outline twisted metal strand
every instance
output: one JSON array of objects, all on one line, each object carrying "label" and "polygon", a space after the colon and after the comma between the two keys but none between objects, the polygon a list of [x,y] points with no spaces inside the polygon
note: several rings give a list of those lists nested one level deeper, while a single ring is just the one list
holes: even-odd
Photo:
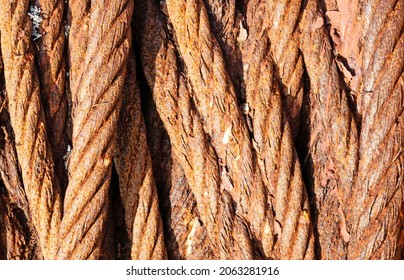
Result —
[{"label": "twisted metal strand", "polygon": [[166,259],[166,253],[162,223],[158,206],[158,198],[152,172],[152,165],[148,145],[146,139],[146,131],[141,108],[140,91],[136,84],[135,59],[131,54],[128,61],[126,82],[124,86],[122,106],[118,131],[117,148],[117,154],[115,157],[115,162],[119,178],[120,191],[125,211],[125,216],[126,226],[129,238],[132,242],[131,247],[131,259]]},{"label": "twisted metal strand", "polygon": [[57,241],[57,234],[61,217],[60,186],[54,175],[51,149],[47,140],[45,118],[40,99],[40,90],[34,62],[34,57],[30,48],[31,22],[28,15],[29,0],[12,1],[1,0],[0,5],[0,14],[1,44],[8,101],[11,124],[15,135],[15,142],[18,159],[21,168],[22,178],[32,216],[33,223],[38,233],[41,250],[45,259],[50,259],[54,257]]},{"label": "twisted metal strand", "polygon": [[299,30],[301,34],[301,48],[310,83],[310,91],[307,97],[307,105],[304,114],[304,131],[310,132],[305,136],[306,148],[307,152],[303,168],[306,174],[309,188],[312,198],[312,210],[316,232],[318,237],[318,244],[316,254],[319,259],[346,259],[346,247],[350,237],[350,231],[348,223],[350,219],[348,215],[352,208],[349,198],[352,193],[355,173],[358,161],[357,153],[358,137],[356,123],[350,110],[346,93],[341,83],[326,29],[324,25],[324,19],[317,1],[308,1],[301,20]]},{"label": "twisted metal strand", "polygon": [[63,159],[67,144],[66,134],[67,102],[65,91],[65,61],[64,57],[65,35],[65,29],[63,25],[64,4],[64,0],[36,0],[34,5],[41,10],[41,15],[42,21],[39,25],[38,31],[41,36],[35,43],[38,49],[36,53],[38,60],[38,69],[41,86],[41,96],[45,112],[48,136],[52,149],[57,174],[62,187],[65,188],[67,183],[66,172],[64,166],[64,159]]},{"label": "twisted metal strand", "polygon": [[360,51],[362,74],[359,81],[358,111],[361,117],[361,132],[359,140],[359,166],[352,200],[354,204],[352,219],[352,236],[348,249],[348,258],[353,259],[392,259],[400,256],[403,244],[400,240],[401,230],[403,225],[404,177],[403,173],[404,161],[404,123],[403,115],[404,101],[404,77],[403,73],[404,59],[404,36],[402,32],[404,24],[404,1],[387,1],[376,3],[378,1],[366,1],[361,3],[362,20],[361,25],[362,31],[362,47]]},{"label": "twisted metal strand", "polygon": [[[156,185],[159,192],[160,205],[165,231],[165,242],[169,259],[212,259],[213,255],[206,229],[201,220],[198,212],[196,200],[188,183],[183,169],[174,153],[168,136],[159,116],[152,98],[150,98],[146,105],[146,113],[145,120],[147,128],[148,138],[148,142],[153,161],[153,173],[155,177]],[[147,14],[146,12],[136,11],[143,14]]]},{"label": "twisted metal strand", "polygon": [[212,30],[220,44],[227,67],[238,92],[238,98],[246,102],[245,89],[249,79],[248,72],[250,64],[242,59],[241,50],[246,47],[253,38],[257,39],[253,33],[248,18],[254,17],[256,21],[260,21],[262,24],[261,29],[267,33],[270,41],[269,48],[276,66],[277,81],[280,85],[285,111],[288,118],[294,141],[296,138],[299,130],[300,122],[300,115],[303,98],[303,83],[302,79],[304,70],[302,57],[299,47],[297,34],[295,32],[301,12],[303,0],[285,1],[276,1],[258,0],[250,1],[245,5],[241,7],[236,7],[236,0],[224,1],[205,0],[210,19]]},{"label": "twisted metal strand", "polygon": [[269,39],[266,33],[269,26],[264,16],[257,15],[257,13],[267,14],[265,5],[261,6],[253,1],[247,4],[246,21],[249,28],[249,37],[241,47],[243,62],[249,66],[245,73],[246,81],[246,99],[250,108],[247,117],[251,123],[251,131],[253,138],[253,146],[256,152],[263,180],[268,192],[273,198],[273,206],[275,214],[275,232],[278,241],[275,245],[275,256],[280,259],[314,259],[314,237],[312,231],[308,197],[306,191],[301,172],[300,163],[294,147],[291,130],[282,105],[281,94],[275,79],[275,66],[271,57]]},{"label": "twisted metal strand", "polygon": [[175,40],[178,46],[178,51],[183,61],[188,75],[191,97],[202,122],[203,130],[209,138],[218,158],[221,179],[225,190],[230,194],[237,205],[236,214],[247,221],[250,227],[253,238],[254,246],[258,247],[261,254],[268,258],[273,246],[272,221],[272,213],[260,178],[259,171],[253,158],[251,142],[249,138],[247,127],[241,112],[237,104],[236,95],[231,81],[226,71],[219,45],[211,33],[207,12],[202,1],[196,0],[186,1],[170,0],[166,1],[168,18],[173,27]]},{"label": "twisted metal strand", "polygon": [[[159,113],[170,137],[173,150],[184,170],[188,182],[197,202],[199,213],[207,231],[213,253],[216,258],[227,259],[252,258],[252,248],[244,248],[234,251],[236,241],[233,235],[233,231],[242,232],[233,228],[239,225],[234,223],[233,209],[231,207],[231,200],[228,199],[224,201],[222,188],[228,187],[221,176],[217,157],[215,151],[209,144],[198,113],[192,108],[190,96],[189,87],[184,77],[178,74],[177,61],[174,49],[170,42],[164,39],[165,35],[163,30],[159,30],[162,40],[160,41],[162,45],[159,49],[154,63],[145,64],[146,70],[155,67],[156,77],[153,86],[154,99]],[[149,39],[146,34],[142,48],[150,52],[156,39]],[[250,244],[250,238],[245,232],[237,237],[244,242],[239,242],[240,247]],[[182,130],[183,134],[178,134],[178,130]],[[171,112],[178,112],[174,117]],[[148,19],[154,21],[155,16]],[[248,252],[241,255],[242,251]],[[189,239],[194,237],[188,235]]]},{"label": "twisted metal strand", "polygon": [[239,47],[242,40],[240,38],[244,37],[243,13],[236,8],[236,0],[219,1],[213,0],[204,0],[207,11],[209,15],[211,30],[220,44],[221,49],[223,53],[223,57],[226,63],[227,69],[231,69],[228,73],[232,79],[237,95],[239,101],[245,101],[245,95],[243,79],[243,64]]},{"label": "twisted metal strand", "polygon": [[[177,252],[174,256],[178,259],[193,259],[197,260],[214,259],[215,257],[212,251],[206,228],[201,219],[198,209],[196,200],[188,183],[183,169],[174,153],[172,153],[172,158],[171,179],[173,183],[169,191],[169,198],[171,206],[167,215],[168,220],[172,233],[173,239],[166,239],[167,247],[172,247],[173,251]],[[179,247],[177,249],[173,248],[177,246]]]},{"label": "twisted metal strand", "polygon": [[69,56],[71,68],[70,79],[73,106],[72,111],[73,130],[72,139],[73,148],[70,155],[68,168],[69,180],[64,202],[64,214],[59,233],[59,246],[57,254],[58,259],[96,259],[100,257],[105,224],[108,214],[108,194],[111,171],[112,158],[114,154],[117,123],[119,117],[121,94],[125,78],[127,60],[131,39],[130,20],[132,16],[133,6],[132,1],[121,1],[69,1],[69,7],[72,19],[69,41]]},{"label": "twisted metal strand", "polygon": [[[299,47],[299,39],[298,35],[295,31],[299,21],[303,4],[303,0],[296,0],[266,1],[256,1],[263,5],[267,6],[264,10],[268,13],[269,26],[265,23],[262,24],[268,28],[268,35],[270,42],[270,50],[274,61],[276,65],[276,73],[279,77],[280,91],[281,91],[284,104],[284,109],[288,119],[290,128],[294,141],[296,140],[300,126],[300,117],[303,99],[303,80],[304,66],[303,57]],[[259,8],[251,9],[251,15],[259,11]]]}]

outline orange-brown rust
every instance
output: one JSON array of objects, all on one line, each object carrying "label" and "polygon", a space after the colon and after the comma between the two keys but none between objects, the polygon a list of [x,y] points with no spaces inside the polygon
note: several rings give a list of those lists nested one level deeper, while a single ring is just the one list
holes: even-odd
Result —
[{"label": "orange-brown rust", "polygon": [[[301,47],[310,83],[310,91],[307,96],[305,105],[304,120],[305,125],[301,127],[305,132],[305,146],[306,152],[303,169],[307,179],[312,202],[312,211],[318,238],[317,257],[323,259],[346,259],[346,244],[342,232],[343,225],[350,220],[349,216],[352,206],[348,201],[353,189],[354,177],[358,160],[357,154],[358,138],[357,127],[349,106],[346,92],[340,81],[338,71],[325,25],[320,23],[324,21],[318,2],[309,0],[305,9],[299,27]],[[340,204],[345,215],[337,215]],[[339,195],[330,195],[334,190]]]},{"label": "orange-brown rust", "polygon": [[61,217],[61,208],[60,187],[56,177],[54,176],[52,155],[46,132],[45,118],[40,98],[40,91],[38,79],[34,63],[34,58],[31,48],[30,38],[31,34],[31,24],[28,14],[29,0],[13,1],[0,1],[0,19],[1,41],[8,106],[11,122],[15,137],[15,144],[22,175],[23,184],[31,211],[33,224],[38,233],[41,250],[45,259],[53,258],[56,250],[57,234]]},{"label": "orange-brown rust", "polygon": [[207,231],[201,220],[198,212],[196,200],[190,188],[183,170],[175,154],[173,153],[172,158],[171,179],[173,183],[169,191],[169,199],[171,203],[171,207],[167,216],[168,221],[172,230],[172,239],[167,241],[167,246],[170,246],[175,253],[172,257],[176,259],[193,259],[197,260],[212,259],[214,258],[209,239],[207,235]]},{"label": "orange-brown rust", "polygon": [[169,21],[173,27],[174,37],[178,46],[178,53],[183,60],[189,82],[191,97],[194,102],[197,113],[202,121],[202,127],[215,151],[219,164],[220,180],[222,180],[224,188],[231,196],[237,207],[236,214],[248,222],[254,239],[261,240],[256,245],[260,247],[259,252],[268,258],[273,245],[273,236],[271,231],[272,213],[259,175],[259,171],[253,159],[252,148],[246,124],[238,105],[234,87],[226,70],[219,44],[211,33],[207,12],[202,1],[183,1],[171,0],[166,2]]},{"label": "orange-brown rust", "polygon": [[72,119],[73,123],[72,148],[68,165],[69,182],[64,201],[64,214],[59,233],[59,244],[57,258],[62,259],[99,259],[105,225],[108,214],[108,199],[112,160],[115,150],[115,139],[120,108],[121,95],[126,72],[126,62],[130,46],[131,37],[130,20],[132,16],[133,6],[132,1],[69,1],[69,7],[72,19],[69,41],[70,84],[72,96]]},{"label": "orange-brown rust", "polygon": [[[5,259],[22,259],[41,258],[40,248],[37,248],[38,237],[33,225],[26,195],[24,190],[18,165],[17,156],[14,145],[14,141],[12,135],[12,131],[8,114],[7,109],[5,107],[0,113],[0,177],[5,189],[1,191],[3,195],[3,208],[0,212],[4,213],[4,229],[7,237],[3,248],[7,251]],[[3,98],[0,99],[5,102]]]},{"label": "orange-brown rust", "polygon": [[[177,60],[173,46],[163,38],[167,36],[161,28],[159,31],[161,47],[156,49],[155,62],[149,61],[146,52],[152,50],[156,40],[144,35],[142,48],[144,56],[145,67],[148,71],[157,73],[154,82],[149,78],[150,85],[153,89],[153,96],[158,111],[166,128],[172,144],[173,151],[183,169],[196,200],[199,213],[207,231],[214,257],[224,259],[253,258],[252,249],[247,247],[250,242],[250,238],[247,233],[237,229],[239,225],[234,223],[235,216],[231,204],[231,200],[224,201],[222,196],[228,186],[228,182],[224,178],[219,166],[219,160],[213,147],[208,143],[207,136],[202,126],[202,122],[196,111],[192,108],[190,94],[191,89],[184,77],[179,74],[180,70],[176,67]],[[151,15],[157,11],[151,6],[145,11],[149,21],[156,21],[156,17]],[[243,250],[233,250],[238,242]],[[163,27],[161,23],[150,23],[151,26]],[[186,129],[183,135],[177,133],[184,128]],[[236,238],[244,241],[239,243]],[[244,250],[246,253],[241,254]]]},{"label": "orange-brown rust", "polygon": [[212,259],[213,255],[206,229],[201,220],[197,207],[197,203],[188,183],[183,169],[174,153],[168,136],[155,107],[153,99],[149,99],[144,105],[148,114],[145,117],[147,128],[149,146],[153,160],[153,173],[159,193],[160,201],[160,206],[165,232],[165,241],[167,253],[169,259]]},{"label": "orange-brown rust", "polygon": [[124,206],[126,227],[131,245],[131,259],[165,259],[167,256],[164,241],[163,229],[158,202],[157,193],[152,171],[152,163],[146,137],[146,131],[141,109],[140,91],[136,82],[135,60],[133,53],[128,58],[127,76],[123,91],[123,99],[120,120],[120,124],[118,129],[117,152],[115,159],[116,166],[119,178],[119,183],[121,198]]},{"label": "orange-brown rust", "polygon": [[47,130],[49,141],[51,145],[56,169],[56,173],[58,177],[63,189],[66,187],[67,180],[63,157],[67,149],[66,128],[67,106],[67,100],[65,92],[65,61],[64,57],[65,35],[65,29],[63,19],[65,1],[61,0],[35,0],[35,7],[41,10],[40,16],[42,21],[39,25],[38,31],[41,37],[35,41],[36,48],[35,48],[38,61],[38,70],[41,87],[41,97],[46,118]]},{"label": "orange-brown rust", "polygon": [[404,144],[404,121],[403,117],[404,99],[404,77],[403,73],[404,59],[404,36],[402,32],[404,24],[404,1],[385,1],[379,5],[371,1],[361,3],[362,18],[361,59],[362,76],[359,83],[358,109],[361,119],[361,132],[359,140],[359,158],[358,173],[352,198],[353,203],[352,228],[351,238],[348,249],[348,259],[393,259],[402,249],[403,244],[400,240],[401,228],[404,223],[402,215],[404,185],[403,178],[404,156],[403,150]]},{"label": "orange-brown rust", "polygon": [[278,46],[275,46],[271,53],[270,37],[267,32],[270,26],[263,15],[268,13],[268,9],[272,8],[264,1],[252,1],[247,4],[246,11],[246,22],[249,32],[249,37],[241,44],[242,59],[244,64],[249,66],[245,71],[245,84],[246,100],[251,109],[247,116],[251,123],[251,130],[253,145],[264,184],[267,190],[268,198],[272,200],[275,222],[277,226],[275,233],[277,237],[273,254],[275,258],[286,259],[314,259],[314,239],[309,211],[309,202],[301,172],[300,163],[294,147],[290,126],[285,113],[287,109],[282,106],[281,94],[275,76],[275,65],[271,55]]}]

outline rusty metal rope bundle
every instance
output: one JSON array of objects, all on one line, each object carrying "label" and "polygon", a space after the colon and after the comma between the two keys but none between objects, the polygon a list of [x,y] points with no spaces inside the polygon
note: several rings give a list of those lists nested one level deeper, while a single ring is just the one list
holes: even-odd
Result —
[{"label": "rusty metal rope bundle", "polygon": [[[0,102],[2,109],[0,113],[0,177],[4,186],[1,190],[0,201],[0,222],[3,226],[0,230],[3,234],[1,235],[2,240],[0,243],[2,248],[0,252],[0,259],[29,259],[35,257],[35,255],[40,255],[40,249],[36,250],[36,243],[37,237],[33,226],[28,204],[20,174],[12,129],[10,123],[9,115],[6,104],[6,97],[3,95],[5,87],[3,79],[3,65],[0,47]],[[18,217],[22,217],[23,221]]]},{"label": "rusty metal rope bundle", "polygon": [[181,165],[173,152],[172,155],[172,166],[170,175],[172,184],[169,190],[167,199],[170,204],[162,208],[162,212],[166,211],[166,222],[169,226],[170,230],[166,234],[166,239],[167,249],[170,253],[169,258],[176,259],[193,259],[198,260],[211,259],[215,259],[210,244],[206,228],[202,222],[198,211],[196,199],[191,190]]},{"label": "rusty metal rope bundle", "polygon": [[404,259],[404,254],[404,92],[404,0],[278,0],[144,0],[0,0],[0,259],[187,259],[192,260],[239,259]]},{"label": "rusty metal rope bundle", "polygon": [[245,35],[246,35],[242,21],[243,21],[242,12],[237,9],[236,4],[236,0],[225,1],[205,0],[205,5],[209,16],[211,31],[220,45],[227,68],[232,70],[228,73],[231,78],[235,88],[238,99],[244,99],[245,98],[242,86],[243,66],[242,68],[241,54],[239,48],[240,38],[245,39]]},{"label": "rusty metal rope bundle", "polygon": [[[149,99],[144,105],[148,113],[145,117],[145,121],[147,126],[148,142],[153,160],[153,172],[157,187],[159,191],[160,209],[162,215],[165,231],[165,242],[169,259],[212,259],[213,255],[205,226],[202,222],[198,211],[196,199],[190,188],[183,169],[173,151],[170,139],[164,127],[156,108],[153,99]],[[147,15],[148,13],[141,9],[136,9],[137,14]],[[146,74],[149,67],[145,66]]]},{"label": "rusty metal rope bundle", "polygon": [[[148,113],[145,118],[147,142],[149,147],[152,160],[153,175],[159,196],[159,207],[162,219],[164,230],[164,242],[166,247],[168,259],[207,259],[212,255],[206,233],[206,228],[200,223],[196,224],[192,223],[200,218],[197,212],[195,198],[191,191],[183,170],[177,159],[172,151],[172,147],[170,141],[155,107],[153,100],[149,99],[143,104]],[[184,246],[188,244],[191,246]]]},{"label": "rusty metal rope bundle", "polygon": [[9,119],[8,112],[4,107],[4,111],[0,113],[0,138],[2,143],[0,146],[0,176],[4,186],[1,197],[3,201],[1,207],[1,213],[3,220],[7,246],[3,246],[7,259],[27,259],[36,258],[41,259],[42,257],[40,248],[37,248],[37,244],[38,237],[33,225],[28,203],[23,186],[18,165],[17,155],[15,149],[11,126],[9,124]]},{"label": "rusty metal rope bundle", "polygon": [[246,81],[248,76],[247,72],[250,64],[242,59],[241,48],[250,42],[258,38],[251,33],[251,25],[248,21],[248,17],[254,16],[256,20],[261,22],[263,33],[267,33],[270,42],[269,49],[272,55],[272,59],[276,62],[276,75],[280,78],[275,82],[279,83],[280,89],[282,94],[285,112],[288,118],[294,140],[298,134],[300,123],[300,115],[303,98],[303,76],[304,68],[302,54],[299,47],[298,36],[296,32],[296,27],[299,21],[303,1],[299,0],[289,1],[273,1],[263,0],[249,1],[248,4],[241,8],[236,6],[236,1],[223,1],[205,0],[210,15],[212,30],[218,39],[225,58],[228,69],[231,69],[230,74],[235,84],[235,88],[240,92],[238,98],[244,100],[246,99],[245,92]]},{"label": "rusty metal rope bundle", "polygon": [[275,64],[276,62],[277,75],[279,75],[279,86],[282,94],[284,105],[284,109],[289,121],[289,124],[294,141],[298,134],[300,126],[300,117],[303,98],[303,80],[304,68],[302,52],[299,47],[299,37],[296,28],[298,26],[304,1],[300,0],[286,1],[270,1],[266,0],[261,2],[268,7],[264,10],[269,14],[268,36],[270,41],[270,48]]},{"label": "rusty metal rope bundle", "polygon": [[268,257],[273,245],[273,235],[270,234],[272,215],[259,174],[258,168],[254,162],[251,142],[249,138],[247,127],[237,103],[235,91],[230,78],[227,73],[218,42],[211,34],[207,12],[202,1],[166,1],[168,16],[172,25],[175,38],[178,45],[178,52],[183,60],[189,78],[193,100],[198,113],[201,117],[204,131],[208,136],[220,162],[220,177],[225,183],[225,188],[237,205],[237,215],[246,220],[250,225],[252,238],[260,241],[260,253]]}]

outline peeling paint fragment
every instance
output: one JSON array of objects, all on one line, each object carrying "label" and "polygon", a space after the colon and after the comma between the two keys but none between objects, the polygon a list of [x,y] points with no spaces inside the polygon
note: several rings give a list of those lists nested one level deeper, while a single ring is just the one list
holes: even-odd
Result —
[{"label": "peeling paint fragment", "polygon": [[248,35],[248,33],[247,31],[244,27],[242,23],[242,21],[240,21],[239,28],[239,33],[237,39],[237,40],[239,44],[243,42],[247,39]]},{"label": "peeling paint fragment", "polygon": [[324,24],[324,20],[320,15],[313,24],[313,29],[315,30],[321,28]]},{"label": "peeling paint fragment", "polygon": [[223,144],[228,144],[230,140],[231,134],[231,130],[232,128],[230,127],[228,128],[227,128],[224,134],[224,136],[222,140]]},{"label": "peeling paint fragment", "polygon": [[192,226],[191,230],[186,239],[186,253],[189,255],[191,255],[193,250],[194,238],[196,232],[198,227],[200,224],[198,220],[198,218],[195,218],[190,221],[191,228]]}]

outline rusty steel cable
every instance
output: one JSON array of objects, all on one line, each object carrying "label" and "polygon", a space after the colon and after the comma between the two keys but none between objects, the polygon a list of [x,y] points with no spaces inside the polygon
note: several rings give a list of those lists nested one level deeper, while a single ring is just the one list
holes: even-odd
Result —
[{"label": "rusty steel cable", "polygon": [[380,6],[375,1],[361,2],[362,20],[360,24],[362,31],[360,57],[361,77],[359,77],[358,107],[361,118],[361,133],[359,139],[359,162],[353,197],[352,234],[348,249],[348,259],[389,259],[396,258],[400,255],[403,244],[400,240],[401,230],[404,223],[402,215],[404,196],[403,168],[404,164],[404,138],[403,134],[404,80],[403,70],[404,62],[404,36],[402,32],[404,24],[404,1],[386,1]]},{"label": "rusty steel cable", "polygon": [[269,257],[273,244],[272,225],[272,213],[263,187],[258,168],[253,160],[252,148],[248,133],[247,127],[237,103],[235,91],[226,70],[219,44],[211,34],[207,12],[202,1],[166,1],[168,16],[173,27],[174,36],[178,45],[178,51],[184,63],[189,78],[192,95],[198,113],[203,121],[203,128],[216,152],[220,165],[220,175],[226,186],[225,189],[237,204],[237,215],[244,219],[250,224],[252,238],[261,242],[254,244],[260,247],[259,252],[265,257]]},{"label": "rusty steel cable", "polygon": [[291,132],[294,140],[297,138],[300,127],[300,117],[303,99],[303,78],[304,70],[303,57],[299,47],[299,37],[296,31],[301,14],[302,7],[304,4],[302,0],[284,1],[266,1],[257,1],[267,6],[265,10],[268,14],[269,22],[269,26],[265,25],[268,29],[268,35],[270,42],[270,50],[275,63],[276,75],[280,77],[278,83],[282,95],[285,112],[288,118]]},{"label": "rusty steel cable", "polygon": [[[5,98],[1,95],[0,102],[1,106],[0,119],[0,177],[3,184],[1,187],[0,210],[3,221],[1,222],[3,235],[0,239],[4,240],[1,245],[4,251],[5,256],[0,257],[2,259],[23,259],[42,258],[40,250],[36,245],[38,238],[33,226],[27,199],[21,178],[21,175],[18,166],[17,156],[14,144],[13,134],[11,126]],[[3,91],[3,84],[0,80],[0,91]],[[2,76],[2,67],[0,63],[0,76]],[[0,61],[1,59],[1,51],[0,53]]]},{"label": "rusty steel cable", "polygon": [[188,183],[183,169],[174,153],[168,136],[155,107],[152,97],[144,105],[147,109],[148,113],[145,117],[148,135],[148,142],[153,160],[153,173],[159,193],[160,206],[165,232],[165,241],[167,252],[168,259],[213,259],[212,252],[206,230],[200,218],[197,207],[197,203]]},{"label": "rusty steel cable", "polygon": [[40,98],[40,90],[31,43],[31,23],[28,13],[29,1],[0,1],[0,18],[1,44],[4,67],[4,72],[10,119],[15,137],[15,143],[19,164],[21,168],[22,178],[32,216],[32,221],[38,233],[40,246],[44,258],[49,259],[54,257],[57,244],[57,235],[61,218],[60,186],[54,174],[51,149],[46,134],[46,125],[44,113]]},{"label": "rusty steel cable", "polygon": [[10,209],[10,203],[7,203],[7,199],[2,196],[0,199],[0,221],[2,224],[0,231],[0,243],[3,252],[0,252],[0,258],[3,259],[13,260],[30,259],[31,257],[29,242],[26,234],[20,224],[20,222],[12,209]]},{"label": "rusty steel cable", "polygon": [[299,46],[298,37],[296,33],[296,27],[299,21],[301,10],[303,4],[303,0],[285,1],[271,1],[265,0],[249,1],[246,5],[236,7],[236,0],[228,1],[223,1],[205,0],[209,13],[212,30],[219,42],[227,65],[227,69],[231,69],[229,73],[238,92],[238,98],[243,104],[246,100],[245,86],[248,79],[248,69],[251,64],[243,60],[241,52],[242,47],[248,45],[248,43],[260,37],[255,37],[251,32],[251,25],[248,18],[253,10],[253,16],[261,21],[270,41],[269,49],[276,64],[275,72],[277,77],[276,81],[279,85],[281,91],[286,114],[288,117],[294,141],[298,134],[300,123],[300,115],[303,98],[303,76],[304,68],[302,56]]},{"label": "rusty steel cable", "polygon": [[63,259],[95,259],[99,257],[104,233],[105,222],[108,215],[107,203],[112,161],[115,148],[115,141],[120,108],[121,94],[126,72],[126,62],[129,50],[131,36],[130,21],[133,10],[133,3],[129,1],[69,1],[69,8],[72,18],[69,40],[70,84],[72,96],[72,119],[73,123],[72,148],[68,163],[68,169],[69,181],[64,201],[64,214],[59,233],[60,241],[56,258]]},{"label": "rusty steel cable", "polygon": [[353,189],[354,177],[358,161],[357,153],[358,141],[358,135],[356,123],[349,106],[346,90],[341,84],[331,45],[325,25],[324,16],[320,9],[319,4],[315,1],[308,1],[300,23],[301,47],[304,61],[312,61],[306,64],[307,73],[310,83],[310,90],[306,97],[304,113],[304,120],[305,126],[301,128],[307,133],[305,137],[306,153],[303,164],[303,171],[307,177],[308,185],[312,198],[312,211],[316,226],[317,244],[317,257],[323,259],[346,259],[346,246],[350,239],[349,216],[352,206],[348,201]]},{"label": "rusty steel cable", "polygon": [[130,55],[128,61],[126,82],[122,91],[123,97],[117,143],[117,153],[115,157],[115,162],[120,182],[119,183],[120,191],[125,211],[125,218],[126,226],[131,244],[131,259],[165,259],[167,255],[165,247],[163,229],[159,208],[157,193],[153,176],[151,159],[146,137],[146,132],[141,109],[140,91],[136,83],[135,60],[133,55]]},{"label": "rusty steel cable", "polygon": [[[173,150],[184,170],[188,182],[196,200],[199,213],[206,228],[212,250],[215,257],[224,259],[245,258],[253,258],[249,234],[236,221],[230,199],[225,197],[225,183],[220,176],[220,171],[216,154],[212,146],[207,143],[207,138],[202,126],[202,122],[196,111],[192,109],[189,90],[186,79],[179,74],[180,70],[176,67],[169,69],[164,67],[175,65],[177,60],[174,49],[169,40],[164,40],[167,36],[161,28],[156,34],[160,34],[158,42],[162,44],[156,55],[156,64],[147,63],[147,57],[145,57],[145,70],[158,73],[154,81],[149,80],[153,89],[154,99],[158,111],[161,117],[171,141]],[[152,38],[145,34],[142,49],[144,54],[147,55],[146,50],[151,50],[156,41],[155,33]],[[157,21],[157,17],[153,15],[157,12],[155,7],[151,6],[146,11],[146,20]],[[184,135],[180,135],[175,132],[182,127],[190,128]],[[171,117],[172,111],[177,111],[177,116]],[[155,26],[162,28],[162,22],[158,22]]]},{"label": "rusty steel cable", "polygon": [[308,197],[301,173],[300,163],[293,143],[291,129],[282,105],[281,94],[275,78],[275,66],[271,56],[268,32],[269,25],[264,16],[260,16],[259,12],[265,14],[267,8],[254,2],[248,2],[246,9],[246,23],[249,29],[249,36],[240,46],[242,54],[243,65],[246,65],[244,72],[246,99],[249,108],[245,114],[251,130],[253,147],[257,155],[257,159],[261,172],[263,181],[268,193],[272,197],[275,221],[274,227],[278,242],[275,245],[275,257],[282,259],[314,259],[314,238],[312,230]]},{"label": "rusty steel cable", "polygon": [[46,119],[48,138],[52,148],[53,156],[56,168],[56,173],[63,189],[66,187],[67,181],[63,158],[67,149],[66,129],[67,107],[67,101],[65,87],[65,81],[66,77],[64,52],[66,32],[63,20],[65,1],[61,0],[37,0],[34,7],[41,10],[37,16],[41,19],[38,23],[38,39],[33,42],[37,47],[38,71],[38,75],[40,79],[41,89],[41,97],[43,104]]},{"label": "rusty steel cable", "polygon": [[[31,213],[29,207],[18,166],[17,156],[14,145],[14,141],[11,127],[9,123],[9,117],[6,107],[3,107],[3,111],[0,114],[0,140],[2,144],[0,146],[0,176],[5,190],[2,190],[4,202],[2,212],[4,216],[4,225],[7,231],[7,242],[3,245],[7,255],[6,259],[23,259],[42,258],[40,250],[37,246],[38,237],[32,223]],[[0,99],[5,102],[3,98]]]},{"label": "rusty steel cable", "polygon": [[198,212],[197,203],[195,198],[186,179],[183,169],[174,153],[172,153],[172,162],[171,177],[173,183],[169,191],[168,198],[172,203],[171,207],[167,207],[168,215],[167,220],[172,230],[172,239],[167,239],[167,245],[175,255],[170,257],[174,259],[192,259],[197,260],[214,259],[214,257],[207,234],[207,230],[202,221]]},{"label": "rusty steel cable", "polygon": [[240,42],[244,39],[246,34],[243,23],[243,12],[238,9],[236,4],[236,0],[224,1],[208,0],[204,0],[207,12],[209,16],[211,31],[219,43],[223,54],[223,55],[227,68],[232,70],[228,73],[231,78],[234,85],[238,101],[245,101],[245,93],[243,87],[243,64],[241,58],[241,53],[239,47]]},{"label": "rusty steel cable", "polygon": [[[0,47],[0,141],[0,176],[2,183],[1,192],[3,195],[2,213],[3,213],[6,241],[1,247],[4,248],[6,257],[3,259],[28,259],[34,256],[35,252],[40,259],[40,249],[36,248],[36,252],[33,251],[37,241],[37,235],[32,223],[31,215],[25,191],[23,185],[19,168],[15,146],[14,136],[10,122],[10,119],[7,107],[7,99],[5,94],[4,76],[2,58]],[[15,234],[6,234],[15,232],[21,239],[14,238]],[[16,217],[18,212],[20,218]]]}]

